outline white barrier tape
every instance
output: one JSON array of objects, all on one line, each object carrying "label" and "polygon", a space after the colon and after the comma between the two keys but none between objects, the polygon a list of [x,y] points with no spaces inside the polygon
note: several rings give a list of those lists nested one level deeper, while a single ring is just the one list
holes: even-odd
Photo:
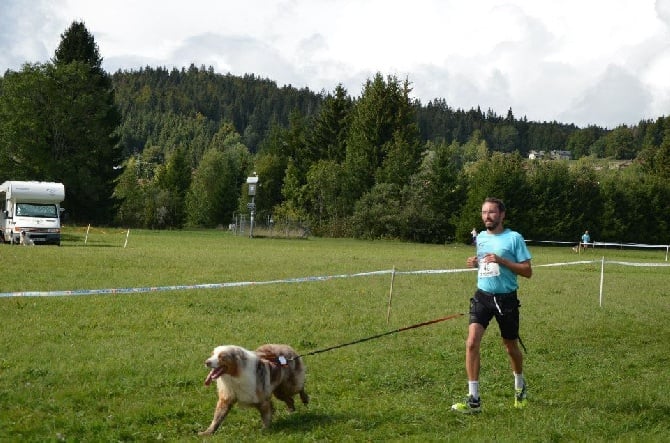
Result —
[{"label": "white barrier tape", "polygon": [[107,294],[123,294],[155,292],[181,290],[202,289],[217,289],[221,288],[284,283],[291,283],[317,281],[321,281],[339,278],[346,278],[377,275],[388,274],[392,272],[391,270],[366,272],[351,274],[345,274],[325,276],[316,276],[276,280],[255,282],[250,281],[187,285],[178,285],[155,287],[147,287],[125,288],[65,290],[55,291],[25,291],[0,293],[0,298],[17,297],[35,297],[58,296],[94,295]]},{"label": "white barrier tape", "polygon": [[670,267],[670,263],[635,263],[631,262],[611,261],[607,261],[606,259],[605,263],[608,264],[617,264],[626,266],[643,267]]},{"label": "white barrier tape", "polygon": [[611,246],[624,247],[647,248],[660,248],[665,249],[669,247],[669,245],[652,245],[648,244],[630,243],[625,243],[603,242],[590,242],[592,243],[585,243],[589,245],[600,246]]},{"label": "white barrier tape", "polygon": [[533,267],[547,267],[562,266],[580,264],[585,264],[598,263],[601,261],[599,260],[590,260],[588,261],[579,261],[567,262],[563,262],[548,264],[537,265],[533,265]]},{"label": "white barrier tape", "polygon": [[[0,298],[17,297],[75,296],[82,295],[109,295],[168,291],[202,289],[218,289],[222,288],[285,283],[292,283],[318,281],[322,281],[340,278],[347,278],[389,274],[393,273],[409,275],[414,274],[439,274],[469,272],[475,271],[475,268],[451,269],[427,270],[409,271],[385,270],[324,276],[314,276],[255,282],[250,281],[187,285],[177,285],[153,287],[91,289],[48,291],[25,291],[0,293]],[[670,267],[670,263],[641,263],[614,261],[605,261],[605,263],[642,267]],[[597,263],[602,260],[593,260],[591,261],[580,261],[535,265],[533,267],[547,267]]]},{"label": "white barrier tape", "polygon": [[564,244],[575,245],[579,244],[593,246],[611,246],[624,247],[647,248],[668,249],[670,245],[662,244],[655,245],[649,244],[632,243],[610,242],[596,242],[598,241],[584,243],[580,241],[565,241],[543,240],[539,240],[525,239],[525,242],[530,243]]},{"label": "white barrier tape", "polygon": [[568,244],[575,245],[579,243],[579,241],[565,241],[539,240],[525,239],[525,242],[530,243],[539,243],[560,244]]},{"label": "white barrier tape", "polygon": [[468,268],[464,269],[459,269],[437,270],[430,270],[408,271],[395,271],[396,274],[412,275],[413,274],[437,274],[454,273],[467,272],[476,271],[476,268]]}]

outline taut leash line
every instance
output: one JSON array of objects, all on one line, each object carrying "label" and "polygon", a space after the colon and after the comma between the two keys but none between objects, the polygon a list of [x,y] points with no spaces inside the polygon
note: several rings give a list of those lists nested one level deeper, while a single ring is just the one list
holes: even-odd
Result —
[{"label": "taut leash line", "polygon": [[356,344],[375,339],[396,333],[444,321],[456,318],[465,315],[461,313],[460,313],[420,323],[396,329],[372,336],[360,339],[350,342],[333,346],[326,348],[309,352],[295,357],[293,359],[301,358],[301,357],[313,355]]}]

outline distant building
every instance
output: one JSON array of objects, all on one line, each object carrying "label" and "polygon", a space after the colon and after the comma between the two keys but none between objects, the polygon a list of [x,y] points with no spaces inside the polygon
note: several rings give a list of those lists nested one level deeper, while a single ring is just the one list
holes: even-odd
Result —
[{"label": "distant building", "polygon": [[572,152],[570,151],[558,150],[552,150],[550,154],[551,159],[556,160],[571,160],[572,158]]},{"label": "distant building", "polygon": [[528,157],[530,159],[541,159],[562,160],[572,160],[572,154],[570,151],[556,150],[549,151],[549,155],[546,154],[545,151],[539,151],[531,150]]}]

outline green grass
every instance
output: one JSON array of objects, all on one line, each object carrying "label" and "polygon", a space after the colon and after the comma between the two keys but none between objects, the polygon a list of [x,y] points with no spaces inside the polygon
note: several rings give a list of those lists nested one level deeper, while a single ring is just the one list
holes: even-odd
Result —
[{"label": "green grass", "polygon": [[[521,280],[522,336],[528,349],[524,368],[530,387],[529,408],[519,411],[512,408],[512,375],[494,323],[483,340],[481,385],[484,413],[473,417],[450,413],[450,405],[465,395],[464,346],[467,318],[462,317],[306,357],[308,370],[307,389],[313,401],[290,416],[279,401],[272,428],[262,431],[257,411],[235,407],[211,441],[663,441],[670,439],[670,360],[669,291],[670,268],[605,265],[604,306],[599,308],[600,259],[664,263],[665,251],[592,250],[578,256],[567,247],[533,247],[534,277]],[[261,284],[213,289],[54,297],[0,297],[0,441],[198,441],[197,432],[209,425],[216,399],[215,387],[204,387],[204,360],[216,344],[236,344],[250,348],[266,342],[287,342],[302,354],[467,310],[476,280],[472,272],[425,275],[395,275],[390,322],[387,318],[390,274],[292,283]],[[299,277],[335,275],[384,270],[462,269],[472,247],[325,239],[294,240],[236,237],[224,231],[131,231],[124,249],[126,231],[92,229],[84,246],[85,230],[69,228],[60,247],[0,246],[3,263],[2,292],[147,287],[234,282],[260,282]],[[598,262],[550,268],[542,264],[592,259]]]}]

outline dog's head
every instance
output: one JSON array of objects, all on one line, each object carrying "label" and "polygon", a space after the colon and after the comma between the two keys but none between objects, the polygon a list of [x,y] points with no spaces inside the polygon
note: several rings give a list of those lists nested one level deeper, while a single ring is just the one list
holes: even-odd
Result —
[{"label": "dog's head", "polygon": [[211,356],[205,360],[205,366],[211,369],[205,380],[205,385],[209,385],[212,381],[223,375],[227,374],[234,377],[238,375],[242,370],[243,366],[248,358],[249,351],[237,346],[225,345],[227,346],[219,346],[214,349]]}]

